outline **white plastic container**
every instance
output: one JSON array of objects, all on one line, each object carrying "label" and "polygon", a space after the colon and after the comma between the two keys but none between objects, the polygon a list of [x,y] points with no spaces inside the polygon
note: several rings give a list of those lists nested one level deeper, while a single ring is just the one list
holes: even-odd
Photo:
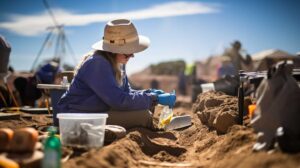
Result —
[{"label": "white plastic container", "polygon": [[81,147],[101,147],[103,146],[105,131],[106,120],[108,116],[108,114],[104,113],[59,113],[57,116],[59,120],[59,123],[60,137],[62,145],[66,146]]},{"label": "white plastic container", "polygon": [[215,91],[215,88],[214,83],[204,83],[206,84],[201,84],[202,91],[203,93],[209,91]]}]

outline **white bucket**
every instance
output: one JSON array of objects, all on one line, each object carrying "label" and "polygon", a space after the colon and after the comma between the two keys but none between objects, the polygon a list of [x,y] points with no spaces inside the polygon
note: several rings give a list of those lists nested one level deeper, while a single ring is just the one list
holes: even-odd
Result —
[{"label": "white bucket", "polygon": [[214,83],[204,83],[206,84],[201,84],[202,92],[203,93],[209,91],[215,91]]},{"label": "white bucket", "polygon": [[81,147],[101,147],[103,146],[105,131],[106,120],[108,116],[108,114],[104,113],[59,113],[57,116],[59,120],[59,123],[60,137],[62,145],[66,146]]}]

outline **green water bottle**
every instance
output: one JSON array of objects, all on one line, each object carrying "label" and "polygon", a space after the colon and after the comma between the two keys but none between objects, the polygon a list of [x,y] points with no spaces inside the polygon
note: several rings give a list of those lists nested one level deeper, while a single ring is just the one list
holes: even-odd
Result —
[{"label": "green water bottle", "polygon": [[44,157],[42,163],[42,168],[60,168],[61,166],[61,144],[59,138],[55,136],[56,131],[57,133],[57,128],[52,126],[48,128],[49,135],[48,136],[44,142]]}]

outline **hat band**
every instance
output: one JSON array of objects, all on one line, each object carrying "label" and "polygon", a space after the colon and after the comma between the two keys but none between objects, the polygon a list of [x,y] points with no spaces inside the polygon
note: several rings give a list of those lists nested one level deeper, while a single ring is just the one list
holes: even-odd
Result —
[{"label": "hat band", "polygon": [[124,44],[132,42],[138,40],[138,36],[136,36],[131,38],[125,39],[110,40],[104,39],[104,36],[103,39],[104,43],[115,44],[120,45],[124,45]]}]

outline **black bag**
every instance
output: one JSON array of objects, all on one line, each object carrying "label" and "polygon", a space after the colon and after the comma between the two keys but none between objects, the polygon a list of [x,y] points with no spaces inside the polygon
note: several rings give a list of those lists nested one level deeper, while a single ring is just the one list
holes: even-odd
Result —
[{"label": "black bag", "polygon": [[15,78],[14,85],[18,91],[20,96],[21,102],[22,100],[22,105],[25,105],[34,106],[34,102],[42,96],[42,92],[37,87],[37,82],[36,77],[30,77],[26,78],[22,77]]},{"label": "black bag", "polygon": [[291,62],[279,62],[276,67],[269,70],[269,79],[264,79],[257,90],[257,108],[255,113],[256,115],[251,122],[255,130],[255,131],[259,132],[259,136],[257,144],[253,145],[255,150],[266,149],[270,149],[274,147],[274,143],[277,142],[282,150],[288,152],[300,152],[300,128],[299,124],[300,118],[300,89],[297,82],[292,75],[293,66]]}]

